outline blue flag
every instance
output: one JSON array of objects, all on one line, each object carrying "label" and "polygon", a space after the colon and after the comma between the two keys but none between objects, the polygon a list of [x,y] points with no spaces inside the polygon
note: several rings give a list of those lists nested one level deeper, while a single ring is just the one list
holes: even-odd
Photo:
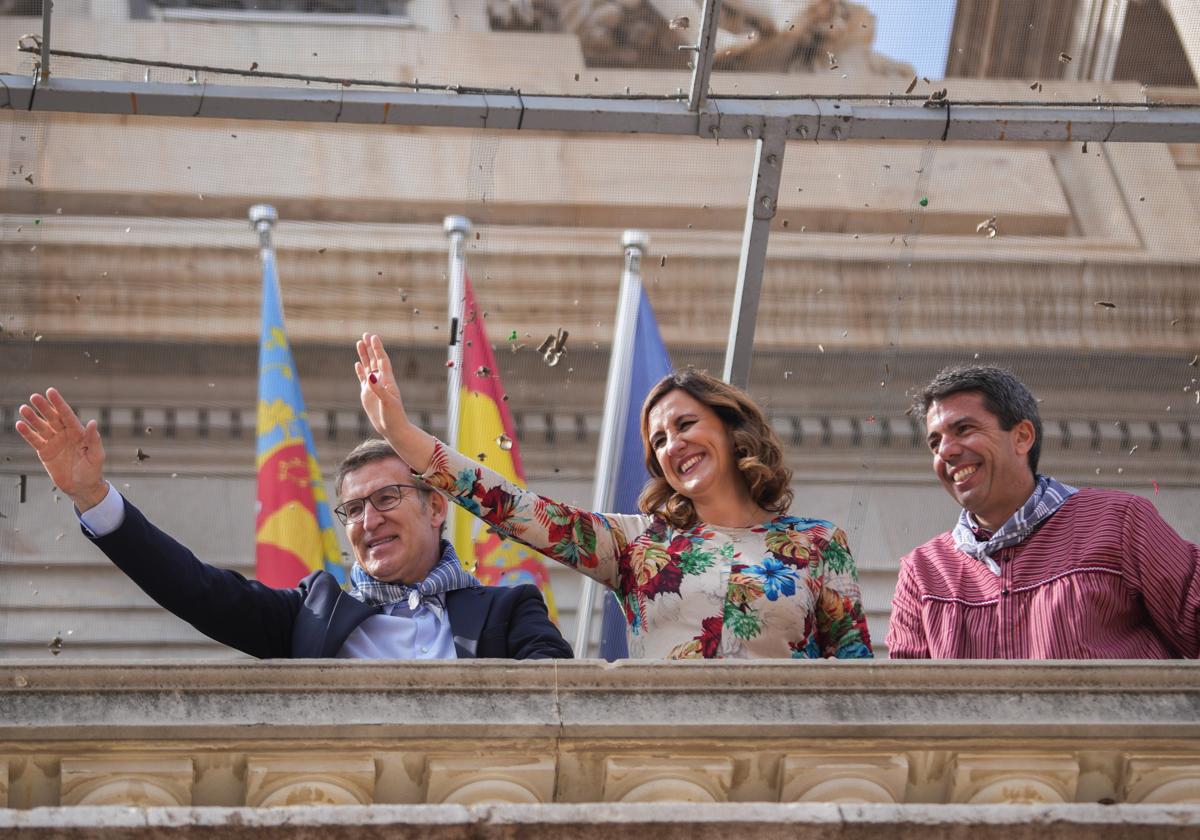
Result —
[{"label": "blue flag", "polygon": [[[668,353],[662,340],[654,314],[644,289],[639,289],[639,293],[626,414],[624,421],[611,513],[638,514],[637,499],[649,476],[646,470],[640,426],[642,404],[652,387],[672,370]],[[628,657],[625,614],[615,595],[609,591],[605,597],[601,629],[600,654],[607,662]]]}]

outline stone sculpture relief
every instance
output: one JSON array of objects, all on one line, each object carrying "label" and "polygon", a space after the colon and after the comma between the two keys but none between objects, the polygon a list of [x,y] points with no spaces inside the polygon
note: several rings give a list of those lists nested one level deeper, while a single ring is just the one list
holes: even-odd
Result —
[{"label": "stone sculpture relief", "polygon": [[[849,75],[912,75],[912,67],[873,51],[874,17],[865,6],[846,0],[722,0],[714,66],[715,70],[802,73],[834,70]],[[572,32],[578,36],[588,66],[611,67],[684,69],[692,54],[676,48],[696,43],[703,0],[488,0],[488,14],[493,30]]]}]

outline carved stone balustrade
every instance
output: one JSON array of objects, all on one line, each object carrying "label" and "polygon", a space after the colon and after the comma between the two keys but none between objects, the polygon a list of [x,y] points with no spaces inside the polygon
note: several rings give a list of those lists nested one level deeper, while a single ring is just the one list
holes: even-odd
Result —
[{"label": "carved stone balustrade", "polygon": [[[714,837],[736,824],[760,826],[768,837],[805,825],[825,835],[961,836],[973,822],[998,835],[1031,836],[1050,820],[1070,836],[1171,836],[1200,827],[1200,666],[1189,662],[937,663],[871,662],[657,663],[539,662],[312,662],[58,665],[11,660],[0,666],[0,809],[0,826],[42,835],[158,836],[175,830],[215,836],[232,826],[291,836],[373,836],[389,828],[427,836],[589,836],[638,827],[673,837]],[[280,821],[274,807],[314,805]]]}]

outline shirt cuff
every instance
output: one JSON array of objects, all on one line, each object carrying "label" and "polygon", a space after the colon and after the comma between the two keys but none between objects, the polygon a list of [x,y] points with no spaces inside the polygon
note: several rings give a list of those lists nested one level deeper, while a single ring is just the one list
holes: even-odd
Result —
[{"label": "shirt cuff", "polygon": [[93,539],[105,536],[115,531],[123,524],[125,511],[123,498],[110,482],[106,482],[109,491],[101,502],[87,511],[82,513],[75,511],[87,535]]}]

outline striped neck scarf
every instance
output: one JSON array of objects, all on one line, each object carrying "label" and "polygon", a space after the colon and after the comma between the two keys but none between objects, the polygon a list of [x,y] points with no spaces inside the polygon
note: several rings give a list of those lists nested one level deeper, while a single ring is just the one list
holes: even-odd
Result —
[{"label": "striped neck scarf", "polygon": [[1070,496],[1078,492],[1077,488],[1062,484],[1052,477],[1038,475],[1034,492],[1022,507],[1017,510],[988,540],[980,541],[973,532],[977,524],[964,508],[952,533],[957,549],[978,560],[997,576],[1001,574],[1000,566],[991,558],[997,551],[1021,543],[1044,521],[1060,508]]},{"label": "striped neck scarf", "polygon": [[425,578],[417,585],[384,582],[371,577],[357,562],[351,569],[352,587],[349,591],[349,595],[370,606],[406,602],[410,610],[416,610],[426,598],[455,590],[481,586],[479,580],[469,573],[463,570],[453,545],[445,540],[441,540],[441,557]]}]

